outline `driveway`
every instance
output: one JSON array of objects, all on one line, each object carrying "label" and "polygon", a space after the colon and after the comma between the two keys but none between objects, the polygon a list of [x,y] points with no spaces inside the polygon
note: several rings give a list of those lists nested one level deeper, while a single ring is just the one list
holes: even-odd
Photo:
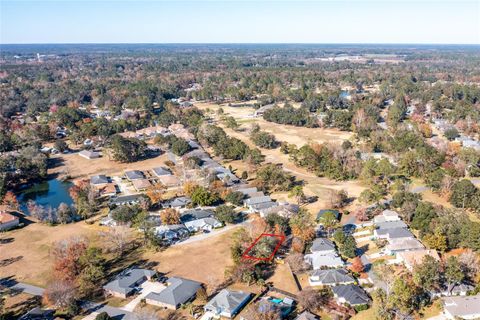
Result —
[{"label": "driveway", "polygon": [[130,302],[126,305],[120,308],[121,309],[130,312],[132,312],[141,301],[143,299],[150,293],[153,292],[159,293],[160,292],[166,288],[165,285],[164,285],[159,282],[145,281],[141,286],[142,289],[140,294],[136,297]]}]

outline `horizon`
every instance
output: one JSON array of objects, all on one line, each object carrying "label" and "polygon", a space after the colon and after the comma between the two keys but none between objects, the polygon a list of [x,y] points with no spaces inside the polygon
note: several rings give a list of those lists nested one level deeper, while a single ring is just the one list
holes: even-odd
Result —
[{"label": "horizon", "polygon": [[0,44],[15,44],[350,44],[363,45],[367,44],[444,45],[480,45],[480,2],[472,0],[458,1],[449,0],[437,1],[426,0],[421,1],[377,0],[305,1],[187,1],[75,1],[23,1],[1,0],[0,5]]}]

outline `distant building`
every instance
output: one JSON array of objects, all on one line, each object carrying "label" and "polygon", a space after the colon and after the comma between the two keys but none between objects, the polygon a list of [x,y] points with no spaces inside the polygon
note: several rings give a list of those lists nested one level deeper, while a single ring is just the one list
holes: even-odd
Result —
[{"label": "distant building", "polygon": [[78,155],[90,160],[92,159],[96,159],[100,157],[100,153],[98,152],[87,150],[83,150],[78,153]]}]

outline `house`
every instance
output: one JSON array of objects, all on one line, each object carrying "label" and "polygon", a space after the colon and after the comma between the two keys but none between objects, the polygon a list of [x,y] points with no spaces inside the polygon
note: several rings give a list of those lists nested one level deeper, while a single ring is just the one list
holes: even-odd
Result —
[{"label": "house", "polygon": [[191,232],[197,232],[201,230],[210,231],[214,229],[215,228],[219,228],[223,226],[221,222],[214,218],[208,217],[209,218],[204,218],[186,222],[184,223],[186,228]]},{"label": "house", "polygon": [[93,159],[95,159],[100,157],[100,153],[98,152],[87,150],[83,150],[78,153],[78,155],[90,160]]},{"label": "house", "polygon": [[145,177],[142,171],[136,170],[132,170],[130,171],[126,171],[125,173],[125,177],[130,181],[142,179],[146,178]]},{"label": "house", "polygon": [[214,211],[207,209],[208,210],[198,209],[191,209],[185,211],[181,214],[181,218],[180,218],[183,223],[190,221],[206,218],[211,217],[214,215]]},{"label": "house", "polygon": [[423,260],[426,256],[430,256],[434,258],[435,260],[440,261],[440,258],[436,250],[428,249],[420,249],[422,250],[409,251],[401,252],[397,254],[398,259],[402,262],[403,262],[407,269],[411,271],[412,271],[415,265],[420,264],[421,264]]},{"label": "house", "polygon": [[166,175],[170,175],[172,174],[170,170],[166,168],[160,167],[155,167],[157,168],[153,168],[152,171],[155,176],[160,177]]},{"label": "house", "polygon": [[352,284],[342,285],[332,287],[332,290],[336,299],[338,303],[343,304],[347,304],[351,306],[355,306],[368,304],[370,301],[370,299],[366,292],[360,287]]},{"label": "house", "polygon": [[353,284],[356,280],[352,277],[351,277],[345,269],[327,269],[325,270],[315,270],[310,274],[309,279],[309,284],[312,286],[332,286],[349,284]]},{"label": "house", "polygon": [[0,211],[0,231],[4,231],[9,230],[18,226],[20,222],[19,218],[8,212],[8,210],[6,209],[1,208]]},{"label": "house", "polygon": [[[286,297],[282,299],[273,297],[266,296],[261,298],[257,305],[257,309],[259,313],[269,313],[274,312],[280,315],[279,319],[283,319],[287,318],[290,313],[294,310],[295,301],[290,298]],[[251,318],[245,315],[240,318],[242,320],[259,320],[256,318]]]},{"label": "house", "polygon": [[402,221],[400,220],[398,221],[380,222],[376,224],[377,229],[385,229],[402,228],[408,228],[408,226]]},{"label": "house", "polygon": [[138,192],[143,191],[149,188],[151,185],[150,181],[147,179],[137,179],[132,181],[133,186]]},{"label": "house", "polygon": [[480,318],[480,294],[474,296],[458,297],[451,297],[443,298],[443,303],[444,309],[443,313],[447,319],[476,319]]},{"label": "house", "polygon": [[173,208],[178,209],[186,207],[187,205],[191,203],[191,199],[187,197],[181,196],[183,197],[177,197],[169,200],[162,203],[162,207],[165,208]]},{"label": "house", "polygon": [[247,303],[250,300],[251,294],[246,292],[240,291],[235,291],[227,289],[223,289],[204,306],[204,310],[211,312],[218,317],[222,317],[231,318],[239,312]]},{"label": "house", "polygon": [[270,196],[262,196],[258,197],[250,198],[244,200],[244,207],[250,208],[249,209],[250,211],[254,211],[255,206],[256,206],[263,203],[268,203],[272,202]]},{"label": "house", "polygon": [[95,175],[90,178],[90,184],[93,186],[101,186],[105,185],[109,183],[109,179],[104,175]]},{"label": "house", "polygon": [[118,275],[114,280],[106,284],[103,288],[107,294],[112,295],[116,297],[125,298],[134,293],[137,287],[146,281],[151,279],[156,273],[156,272],[152,270],[135,268],[125,270]]},{"label": "house", "polygon": [[293,319],[296,320],[318,320],[319,318],[315,315],[307,311],[305,311],[303,312],[295,318]]},{"label": "house", "polygon": [[237,176],[230,172],[221,172],[216,175],[217,178],[229,186],[230,186],[236,183],[240,182],[240,180]]},{"label": "house", "polygon": [[273,104],[270,104],[263,106],[259,108],[254,112],[254,116],[257,117],[261,117],[266,111],[271,109],[275,107],[277,105]]},{"label": "house", "polygon": [[99,193],[99,196],[102,197],[111,197],[116,195],[118,191],[117,188],[116,184],[112,183],[107,183],[107,184],[95,187]]},{"label": "house", "polygon": [[334,243],[330,240],[326,238],[316,238],[313,242],[311,248],[310,247],[310,252],[319,254],[321,255],[336,254],[336,248]]},{"label": "house", "polygon": [[251,194],[257,193],[258,191],[259,190],[255,187],[250,187],[246,188],[241,188],[234,191],[239,192],[243,194],[247,197],[251,197]]},{"label": "house", "polygon": [[304,258],[307,263],[311,265],[314,270],[315,270],[323,268],[337,268],[345,266],[343,261],[338,255],[334,254],[325,254],[327,255],[316,253],[312,253],[311,254],[307,254]]},{"label": "house", "polygon": [[416,250],[423,249],[424,247],[422,243],[418,240],[415,238],[409,238],[405,239],[401,239],[397,240],[395,239],[391,240],[389,244],[386,245],[385,250],[386,253],[392,255],[399,253],[399,252]]},{"label": "house", "polygon": [[249,212],[261,212],[270,208],[274,208],[274,207],[278,206],[278,203],[274,201],[268,201],[270,202],[257,203],[259,204],[251,205],[249,208]]},{"label": "house", "polygon": [[190,233],[186,227],[182,224],[177,224],[175,225],[163,225],[156,227],[154,233],[155,231],[156,236],[168,241],[171,242],[184,239],[188,237]]},{"label": "house", "polygon": [[321,220],[325,214],[329,213],[329,212],[333,213],[333,214],[338,221],[340,218],[340,212],[338,210],[330,209],[322,209],[324,210],[320,210],[317,214],[317,218],[316,219],[317,221],[321,221]]},{"label": "house", "polygon": [[55,317],[55,310],[49,309],[41,309],[40,307],[36,307],[30,310],[25,314],[20,317],[19,320],[53,320]]},{"label": "house", "polygon": [[384,210],[382,213],[374,217],[374,223],[376,224],[380,223],[389,222],[399,221],[401,220],[397,212],[390,210]]},{"label": "house", "polygon": [[450,289],[445,285],[435,292],[430,293],[432,297],[440,297],[445,296],[443,297],[458,296],[465,296],[470,292],[476,289],[473,285],[466,283],[459,283],[461,284],[456,284],[451,288]]},{"label": "house", "polygon": [[163,176],[159,176],[158,179],[162,185],[163,185],[168,188],[175,187],[179,186],[181,182],[180,181],[176,176],[172,175],[161,175]]},{"label": "house", "polygon": [[167,283],[168,285],[165,289],[158,293],[154,292],[149,293],[145,298],[146,303],[149,304],[169,309],[174,310],[178,309],[179,307],[187,302],[192,301],[196,296],[198,290],[202,287],[201,283],[195,281],[177,277],[173,277],[168,279]]},{"label": "house", "polygon": [[129,194],[131,195],[116,196],[112,198],[111,197],[110,204],[119,206],[122,205],[131,205],[138,204],[141,198],[145,196],[142,194]]},{"label": "house", "polygon": [[261,217],[265,217],[270,214],[276,214],[286,218],[290,218],[297,214],[299,210],[300,207],[298,205],[287,203],[278,203],[278,205],[259,210],[259,213]]},{"label": "house", "polygon": [[395,239],[398,240],[405,239],[414,238],[414,236],[408,229],[404,228],[392,228],[390,229],[375,229],[374,232],[374,236],[377,238],[382,239],[386,239],[390,241]]}]

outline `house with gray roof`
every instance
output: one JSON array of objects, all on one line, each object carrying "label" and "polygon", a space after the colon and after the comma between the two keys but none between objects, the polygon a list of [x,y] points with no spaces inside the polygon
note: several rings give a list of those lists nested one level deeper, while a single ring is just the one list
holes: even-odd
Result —
[{"label": "house with gray roof", "polygon": [[125,172],[125,176],[128,180],[132,181],[133,180],[145,179],[145,176],[142,171],[136,170],[130,170],[132,171],[127,171]]},{"label": "house with gray roof", "polygon": [[104,175],[95,175],[90,178],[90,184],[96,186],[101,186],[109,183],[109,179]]},{"label": "house with gray roof", "polygon": [[221,222],[216,219],[212,217],[206,217],[208,218],[204,218],[185,222],[185,227],[191,232],[197,232],[201,230],[208,231],[210,231],[216,228],[219,228],[223,226]]},{"label": "house with gray roof", "polygon": [[401,220],[397,221],[385,222],[376,223],[377,230],[378,229],[386,229],[401,228],[405,228],[409,227],[402,221]]},{"label": "house with gray roof", "polygon": [[169,200],[162,203],[162,207],[165,208],[173,208],[178,209],[186,207],[187,205],[191,203],[191,199],[187,197],[183,196],[179,197],[177,197]]},{"label": "house with gray roof", "polygon": [[355,279],[351,276],[348,273],[345,269],[326,269],[324,270],[315,270],[310,274],[309,279],[309,284],[312,286],[331,286],[351,284],[355,283]]},{"label": "house with gray roof", "polygon": [[311,247],[310,250],[312,253],[325,254],[323,255],[330,254],[335,254],[336,252],[336,247],[334,243],[330,240],[326,238],[316,238],[313,242]]},{"label": "house with gray roof", "polygon": [[404,228],[391,228],[389,229],[375,229],[374,231],[374,235],[376,238],[383,239],[391,240],[396,239],[396,240],[414,238],[414,236],[408,229]]},{"label": "house with gray roof", "polygon": [[158,293],[154,292],[149,293],[145,298],[146,303],[149,304],[173,310],[180,308],[180,306],[188,302],[193,300],[196,296],[197,291],[202,287],[201,283],[195,281],[177,277],[172,277],[167,280],[168,285],[165,289]]},{"label": "house with gray roof", "polygon": [[155,167],[157,168],[153,168],[152,171],[154,174],[155,175],[158,177],[166,175],[171,175],[172,173],[169,169],[162,167]]},{"label": "house with gray roof", "polygon": [[173,242],[187,238],[190,234],[190,233],[186,227],[182,224],[178,224],[174,225],[163,225],[155,227],[154,232],[156,236],[169,242]]},{"label": "house with gray roof", "polygon": [[214,213],[213,211],[209,209],[192,209],[184,211],[181,215],[181,218],[180,218],[183,223],[190,221],[211,217],[215,214]]},{"label": "house with gray roof", "polygon": [[293,320],[317,320],[320,318],[315,315],[307,311],[304,311]]},{"label": "house with gray roof", "polygon": [[131,205],[138,204],[141,198],[145,197],[144,196],[143,194],[131,194],[129,195],[118,196],[111,198],[110,203],[110,204],[118,206],[123,205]]},{"label": "house with gray roof", "polygon": [[473,296],[463,296],[442,298],[443,302],[444,310],[443,314],[445,315],[447,319],[476,319],[480,318],[480,294]]},{"label": "house with gray roof", "polygon": [[304,261],[311,265],[314,270],[326,268],[337,268],[342,267],[344,266],[344,262],[338,255],[334,254],[327,254],[325,255],[317,253],[312,253],[304,256]]},{"label": "house with gray roof", "polygon": [[258,192],[258,189],[255,187],[248,187],[246,188],[241,188],[234,191],[239,192],[240,192],[246,196],[251,196],[249,195]]},{"label": "house with gray roof", "polygon": [[107,294],[112,295],[116,297],[125,298],[132,294],[136,289],[140,285],[146,281],[151,279],[156,273],[155,271],[146,269],[133,268],[125,270],[118,275],[114,280],[106,284],[103,288]]},{"label": "house with gray roof", "polygon": [[336,299],[338,303],[343,304],[347,304],[351,306],[364,305],[369,303],[370,299],[366,292],[360,287],[352,284],[342,285],[332,287],[332,290]]},{"label": "house with gray roof", "polygon": [[245,306],[250,299],[251,293],[240,291],[234,291],[227,289],[223,289],[213,298],[204,306],[204,310],[207,311],[212,312],[215,316],[220,317],[232,318],[235,315]]}]

